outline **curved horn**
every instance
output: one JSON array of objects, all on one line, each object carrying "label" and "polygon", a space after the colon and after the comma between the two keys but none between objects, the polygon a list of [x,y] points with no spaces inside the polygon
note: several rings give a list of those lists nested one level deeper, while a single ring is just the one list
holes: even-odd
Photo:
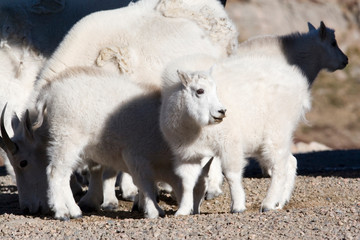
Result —
[{"label": "curved horn", "polygon": [[6,150],[6,146],[1,136],[0,139],[0,146],[5,152]]},{"label": "curved horn", "polygon": [[7,103],[6,103],[2,111],[1,118],[1,133],[5,147],[6,148],[13,154],[15,154],[17,150],[17,147],[15,143],[11,141],[11,140],[6,131],[4,124],[4,116],[7,105]]}]

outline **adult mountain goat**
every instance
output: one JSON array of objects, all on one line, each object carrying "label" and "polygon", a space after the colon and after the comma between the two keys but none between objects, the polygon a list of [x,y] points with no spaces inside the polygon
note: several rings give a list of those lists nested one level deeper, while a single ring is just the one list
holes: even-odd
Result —
[{"label": "adult mountain goat", "polygon": [[[124,8],[94,13],[86,16],[71,29],[42,71],[40,78],[43,82],[50,81],[59,73],[69,67],[84,66],[101,67],[116,73],[126,73],[132,76],[133,80],[146,81],[160,87],[161,81],[161,72],[167,63],[175,58],[190,54],[201,53],[207,53],[219,57],[225,57],[235,52],[237,44],[237,32],[234,25],[227,15],[220,1],[216,0],[141,0]],[[152,76],[150,81],[147,76]]]},{"label": "adult mountain goat", "polygon": [[[195,185],[197,177],[200,173],[199,166],[201,159],[215,156],[221,159],[224,174],[229,183],[232,201],[231,206],[231,212],[241,212],[245,210],[245,195],[242,185],[242,176],[247,157],[255,157],[264,168],[269,170],[271,177],[271,183],[266,196],[261,205],[262,211],[282,208],[290,199],[295,180],[297,161],[290,151],[293,133],[298,123],[311,106],[311,102],[308,77],[303,74],[304,70],[299,67],[288,62],[284,56],[271,56],[254,51],[253,55],[250,51],[217,63],[210,74],[200,72],[208,69],[211,65],[202,64],[206,59],[202,61],[190,57],[172,64],[163,75],[164,85],[160,118],[160,127],[175,156],[175,165],[178,172],[182,172],[182,180],[184,187],[183,204],[176,214],[189,214],[191,210],[192,188],[188,188],[191,182]],[[320,69],[328,69],[332,71],[344,68],[347,63],[347,58],[334,43],[335,39],[334,31],[328,28],[322,23],[318,30],[311,29],[309,33],[290,35],[284,38],[287,43],[300,38],[308,39],[309,43],[302,43],[301,53],[307,54],[291,55],[295,61],[299,58],[314,64]],[[211,97],[213,89],[207,86],[213,82],[212,78],[216,79],[218,95],[221,102],[226,107],[226,118],[222,121],[225,114],[225,110],[219,107],[218,99]],[[192,80],[196,75],[200,76],[196,81]]]}]

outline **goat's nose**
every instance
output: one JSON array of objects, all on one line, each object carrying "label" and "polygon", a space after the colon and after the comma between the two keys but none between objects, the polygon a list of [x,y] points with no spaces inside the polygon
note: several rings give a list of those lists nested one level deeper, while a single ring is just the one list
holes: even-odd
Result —
[{"label": "goat's nose", "polygon": [[225,114],[227,110],[226,109],[222,109],[218,111],[220,113],[225,116]]}]

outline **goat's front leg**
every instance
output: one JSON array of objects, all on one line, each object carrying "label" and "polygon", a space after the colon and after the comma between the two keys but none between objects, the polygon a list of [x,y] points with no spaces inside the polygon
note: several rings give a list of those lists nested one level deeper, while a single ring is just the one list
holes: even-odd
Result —
[{"label": "goat's front leg", "polygon": [[175,214],[176,216],[181,215],[187,215],[191,214],[193,210],[194,200],[194,196],[193,194],[194,188],[196,184],[201,173],[202,168],[200,162],[198,163],[190,162],[185,162],[178,164],[175,166],[175,170],[176,174],[180,177],[182,186],[179,201],[179,208]]},{"label": "goat's front leg", "polygon": [[76,163],[76,159],[79,153],[74,150],[68,149],[60,152],[56,150],[51,151],[50,163],[47,169],[47,175],[49,183],[48,197],[49,205],[51,209],[54,213],[56,219],[64,220],[68,220],[71,218],[78,218],[82,216],[82,213],[79,207],[76,203],[73,197],[70,185],[70,178]]}]

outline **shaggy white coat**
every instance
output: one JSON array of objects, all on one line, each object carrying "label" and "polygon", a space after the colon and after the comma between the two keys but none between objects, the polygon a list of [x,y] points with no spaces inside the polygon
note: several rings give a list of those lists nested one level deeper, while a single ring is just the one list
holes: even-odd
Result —
[{"label": "shaggy white coat", "polygon": [[[26,203],[48,209],[48,204],[55,214],[55,218],[64,219],[80,217],[82,212],[74,200],[69,184],[70,176],[76,167],[87,159],[99,164],[110,167],[117,171],[121,170],[131,174],[143,197],[143,205],[146,217],[153,218],[164,214],[163,210],[157,205],[155,186],[158,181],[163,181],[169,183],[175,192],[177,199],[181,199],[182,191],[179,178],[173,170],[170,150],[162,137],[159,127],[160,93],[134,83],[125,77],[121,77],[110,75],[87,68],[81,68],[67,71],[59,75],[57,79],[43,86],[36,102],[36,106],[39,116],[30,124],[24,118],[13,139],[20,149],[30,147],[31,156],[16,155],[12,161],[19,164],[23,159],[27,159],[28,163],[21,178],[21,187],[37,186],[32,193],[38,197]],[[197,212],[206,188],[206,178],[210,166],[205,165],[202,177],[197,185],[193,201]],[[48,142],[45,155],[42,145],[45,138]],[[99,183],[93,182],[98,185],[96,189],[102,189]],[[24,191],[19,187],[19,194]],[[20,198],[28,198],[20,194]],[[101,180],[101,174],[97,178]],[[32,178],[36,174],[37,178]]]},{"label": "shaggy white coat", "polygon": [[[178,169],[189,169],[182,173],[183,182],[196,182],[197,174],[187,174],[199,164],[201,159],[213,156],[220,158],[225,176],[229,182],[232,200],[231,212],[240,212],[245,210],[245,195],[242,185],[242,179],[243,169],[246,164],[246,158],[252,156],[257,158],[260,164],[271,170],[272,181],[265,199],[262,204],[263,210],[282,208],[290,198],[294,183],[296,172],[296,160],[290,151],[293,133],[298,123],[310,108],[310,95],[307,80],[296,67],[289,66],[283,58],[278,58],[256,55],[252,56],[235,56],[216,64],[211,74],[216,81],[219,99],[226,109],[226,118],[220,124],[204,124],[191,117],[191,109],[197,108],[192,101],[185,101],[188,97],[189,92],[179,83],[179,79],[174,72],[177,68],[183,71],[205,70],[211,67],[214,62],[207,64],[208,59],[192,61],[193,57],[174,63],[164,75],[164,85],[160,118],[160,127],[175,156],[175,164]],[[186,200],[182,208],[176,214],[189,214],[191,210],[190,200]],[[209,109],[204,109],[198,114],[209,115]],[[183,194],[191,199],[191,188],[188,193]]]},{"label": "shaggy white coat", "polygon": [[141,0],[124,8],[99,12],[91,14],[79,21],[69,32],[51,58],[46,64],[40,76],[40,87],[43,81],[50,81],[57,74],[69,67],[80,66],[97,66],[116,73],[126,73],[131,75],[132,79],[143,82],[149,76],[153,77],[150,83],[160,86],[161,80],[160,76],[164,66],[170,61],[184,55],[199,53],[205,53],[219,57],[225,57],[234,52],[237,45],[237,32],[235,26],[229,18],[220,2],[216,0],[205,1],[201,0],[192,1],[188,0]]}]

